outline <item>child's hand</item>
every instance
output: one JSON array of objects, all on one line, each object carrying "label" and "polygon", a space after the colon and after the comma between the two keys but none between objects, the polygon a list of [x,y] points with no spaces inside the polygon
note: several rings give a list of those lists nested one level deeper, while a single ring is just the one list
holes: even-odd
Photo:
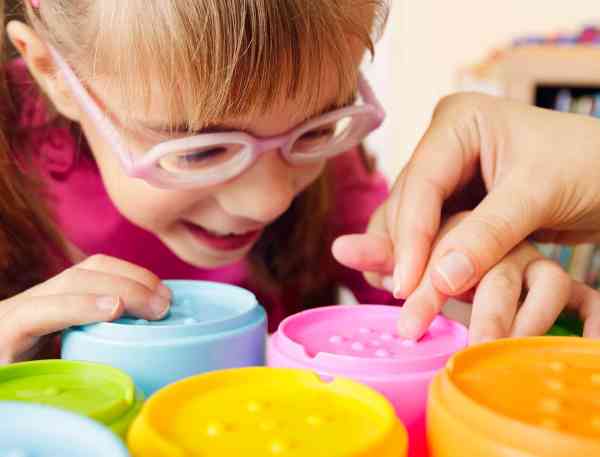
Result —
[{"label": "child's hand", "polygon": [[[577,309],[585,320],[585,337],[600,337],[600,293],[570,278],[557,264],[545,258],[530,244],[522,243],[515,248],[496,265],[486,273],[474,289],[473,309],[470,326],[470,342],[475,343],[503,337],[541,335],[547,332],[565,307]],[[353,235],[341,238],[334,243],[333,252],[338,261],[350,267],[363,271],[368,281],[375,286],[391,288],[389,276],[395,267],[392,242],[384,235],[376,235],[372,232],[367,235]],[[416,339],[424,333],[433,319],[440,311],[449,297],[439,292],[431,283],[426,274],[422,283],[408,299],[403,308],[401,324],[409,323],[398,331],[404,336]],[[468,213],[462,213],[451,218],[443,227],[439,234],[438,239],[465,218]],[[527,291],[525,298],[521,303],[523,291]]]},{"label": "child's hand", "polygon": [[18,295],[0,302],[0,364],[13,362],[33,357],[40,348],[43,337],[72,326],[116,319],[124,313],[150,320],[159,319],[167,313],[171,298],[171,293],[154,274],[133,264],[107,256],[95,255],[78,264],[47,281]]}]

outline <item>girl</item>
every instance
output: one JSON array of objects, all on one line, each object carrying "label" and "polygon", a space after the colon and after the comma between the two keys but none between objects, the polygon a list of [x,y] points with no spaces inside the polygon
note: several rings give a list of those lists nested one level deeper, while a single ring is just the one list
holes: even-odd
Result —
[{"label": "girl", "polygon": [[[268,311],[272,330],[283,317],[306,307],[333,303],[336,287],[346,284],[361,302],[393,303],[391,294],[369,286],[359,273],[334,262],[329,247],[339,235],[363,232],[377,207],[373,221],[392,210],[398,194],[386,203],[387,189],[360,146],[362,141],[383,119],[382,109],[358,71],[365,51],[372,51],[372,35],[381,29],[387,12],[384,0],[127,0],[25,0],[26,23],[13,21],[7,25],[8,36],[22,57],[5,65],[10,97],[3,105],[9,116],[8,133],[12,155],[25,169],[42,173],[48,201],[72,266],[49,280],[3,301],[0,319],[0,358],[6,362],[30,357],[44,344],[45,336],[71,325],[114,319],[125,312],[147,319],[160,319],[168,310],[170,294],[159,278],[203,279],[238,284],[254,291]],[[550,323],[570,299],[570,279],[525,245],[498,267],[524,276],[528,265],[536,263],[538,273],[528,285],[552,283],[556,293],[551,303],[531,304]],[[342,238],[334,248],[339,261],[358,270],[389,273],[390,265],[381,263],[390,248],[389,237],[381,236],[372,244]],[[517,327],[519,332],[540,332],[546,329],[527,325],[527,319]],[[503,313],[515,316],[518,293]],[[390,282],[370,277],[377,287]]]}]

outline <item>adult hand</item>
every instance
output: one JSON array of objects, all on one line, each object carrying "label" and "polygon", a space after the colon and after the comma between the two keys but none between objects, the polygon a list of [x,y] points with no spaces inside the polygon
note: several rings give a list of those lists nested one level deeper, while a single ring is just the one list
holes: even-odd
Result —
[{"label": "adult hand", "polygon": [[[457,296],[471,289],[516,246],[529,236],[541,241],[571,243],[600,240],[600,121],[592,118],[539,109],[527,105],[478,94],[460,94],[445,98],[436,109],[429,127],[410,161],[397,180],[388,201],[374,217],[368,232],[363,236],[336,240],[336,251],[345,251],[344,243],[352,242],[353,248],[364,253],[377,237],[389,240],[393,249],[387,258],[362,260],[379,264],[380,268],[369,268],[367,278],[374,285],[391,287],[398,298],[407,298],[399,323],[399,332],[407,337],[419,338],[440,309],[439,296]],[[438,240],[438,235],[444,215],[470,209],[469,214]],[[393,281],[387,276],[393,269]]]}]

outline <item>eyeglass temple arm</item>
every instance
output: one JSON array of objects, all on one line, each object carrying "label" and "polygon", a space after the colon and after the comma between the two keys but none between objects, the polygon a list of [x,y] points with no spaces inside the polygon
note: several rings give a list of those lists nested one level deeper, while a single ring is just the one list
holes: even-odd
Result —
[{"label": "eyeglass temple arm", "polygon": [[126,170],[130,170],[134,167],[130,156],[127,152],[127,149],[123,143],[120,135],[114,126],[106,118],[96,103],[85,89],[73,71],[58,52],[50,45],[49,48],[55,63],[65,79],[67,84],[83,110],[88,114],[96,124],[97,128],[100,129],[113,149],[117,154]]},{"label": "eyeglass temple arm", "polygon": [[377,114],[382,122],[385,117],[385,111],[382,105],[375,95],[374,91],[362,72],[359,75],[358,85],[359,91],[365,102],[375,107]]}]

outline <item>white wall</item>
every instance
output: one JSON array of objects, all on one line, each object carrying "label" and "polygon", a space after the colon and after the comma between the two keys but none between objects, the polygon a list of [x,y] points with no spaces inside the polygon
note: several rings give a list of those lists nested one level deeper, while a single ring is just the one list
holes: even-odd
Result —
[{"label": "white wall", "polygon": [[455,90],[455,73],[458,68],[475,61],[486,55],[491,48],[499,46],[522,34],[554,32],[560,29],[574,29],[585,23],[593,22],[600,19],[600,0],[451,0],[392,0],[394,4],[388,31],[393,49],[390,55],[392,66],[393,81],[383,90],[393,96],[387,102],[389,111],[388,130],[393,137],[391,146],[381,150],[382,157],[381,162],[387,174],[393,176],[407,160],[427,125],[433,108],[439,98]]},{"label": "white wall", "polygon": [[[372,152],[377,155],[379,168],[392,180],[396,167],[396,159],[393,153],[396,136],[394,129],[397,123],[393,116],[396,109],[395,96],[396,89],[393,74],[395,50],[394,41],[398,28],[396,25],[386,28],[383,35],[377,43],[375,57],[372,61],[369,55],[365,60],[362,70],[379,100],[383,104],[387,117],[382,126],[368,138],[367,144]],[[397,15],[400,4],[393,4],[390,17],[390,24],[398,23]]]}]

